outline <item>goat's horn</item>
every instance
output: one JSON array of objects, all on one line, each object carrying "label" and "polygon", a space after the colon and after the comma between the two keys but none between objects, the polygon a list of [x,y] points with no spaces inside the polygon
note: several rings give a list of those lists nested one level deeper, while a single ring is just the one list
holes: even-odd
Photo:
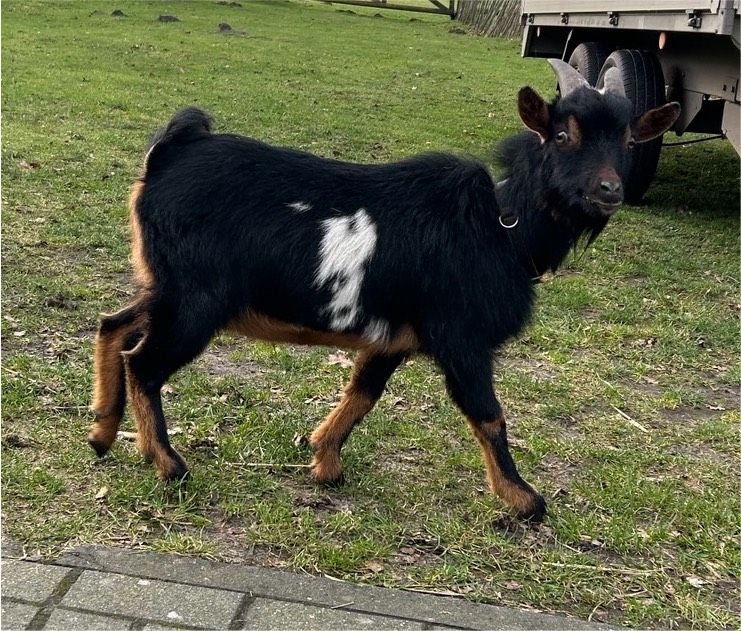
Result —
[{"label": "goat's horn", "polygon": [[609,93],[625,97],[626,95],[623,82],[620,76],[620,72],[617,67],[612,66],[606,70],[603,79],[603,89],[604,93]]},{"label": "goat's horn", "polygon": [[552,58],[547,60],[552,67],[557,77],[561,92],[562,98],[575,89],[581,86],[585,86],[590,87],[588,82],[584,78],[578,71],[567,63],[559,59]]}]

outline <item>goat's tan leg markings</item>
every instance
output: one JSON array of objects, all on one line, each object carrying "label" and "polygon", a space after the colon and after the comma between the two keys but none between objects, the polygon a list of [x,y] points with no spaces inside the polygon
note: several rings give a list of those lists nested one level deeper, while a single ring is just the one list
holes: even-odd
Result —
[{"label": "goat's tan leg markings", "polygon": [[340,457],[340,451],[342,446],[355,424],[361,420],[372,408],[377,401],[354,389],[351,382],[350,386],[346,389],[340,403],[314,431],[311,436],[310,442],[315,451],[312,467],[312,472],[315,479],[320,482],[329,483],[337,481],[342,477],[342,467]]},{"label": "goat's tan leg markings", "polygon": [[94,358],[94,383],[92,409],[97,417],[89,432],[88,441],[99,456],[105,455],[115,440],[125,407],[125,379],[122,353],[125,349],[127,339],[141,326],[142,318],[136,318],[132,322],[109,331],[103,325],[97,335]]},{"label": "goat's tan leg markings", "polygon": [[489,483],[492,491],[501,498],[504,503],[513,508],[520,516],[527,517],[541,518],[544,507],[540,496],[515,474],[505,471],[500,464],[502,458],[497,456],[496,448],[498,443],[506,444],[506,424],[504,418],[500,417],[483,423],[476,423],[469,418],[469,424],[481,447]]},{"label": "goat's tan leg markings", "polygon": [[342,446],[354,427],[374,406],[380,397],[388,379],[404,358],[404,354],[383,355],[367,349],[360,352],[356,359],[352,377],[344,392],[340,403],[314,431],[311,436],[310,443],[314,449],[315,455],[312,464],[313,475],[316,480],[325,483],[338,482],[342,476],[340,453]]},{"label": "goat's tan leg markings", "polygon": [[158,416],[162,415],[159,389],[155,392],[148,392],[144,385],[139,380],[130,365],[131,361],[145,345],[147,341],[146,336],[133,350],[124,353],[129,398],[131,402],[137,430],[137,447],[145,459],[153,463],[161,480],[176,480],[182,478],[187,472],[187,467],[182,457],[168,443],[166,429],[163,436],[158,436]]}]

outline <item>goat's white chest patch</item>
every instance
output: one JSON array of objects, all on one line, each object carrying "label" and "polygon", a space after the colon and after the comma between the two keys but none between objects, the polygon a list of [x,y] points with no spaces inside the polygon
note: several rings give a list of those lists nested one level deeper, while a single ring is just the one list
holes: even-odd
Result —
[{"label": "goat's white chest patch", "polygon": [[376,227],[364,208],[360,208],[353,215],[322,220],[321,225],[323,234],[319,250],[319,262],[315,278],[315,286],[322,288],[328,288],[332,295],[330,303],[325,309],[331,318],[330,326],[335,330],[344,330],[355,325],[360,315],[359,301],[361,288],[367,266],[375,251],[377,236]]}]

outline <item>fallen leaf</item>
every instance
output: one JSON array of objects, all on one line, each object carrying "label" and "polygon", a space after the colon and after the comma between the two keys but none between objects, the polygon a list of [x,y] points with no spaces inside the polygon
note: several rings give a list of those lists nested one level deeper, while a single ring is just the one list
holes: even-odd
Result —
[{"label": "fallen leaf", "polygon": [[383,564],[376,560],[372,560],[367,563],[364,567],[374,573],[380,573],[384,568]]},{"label": "fallen leaf", "polygon": [[702,586],[710,583],[710,581],[705,580],[696,576],[688,576],[684,578],[689,584],[696,588],[700,588]]},{"label": "fallen leaf", "polygon": [[108,494],[108,490],[109,490],[107,486],[102,486],[96,494],[95,497],[96,500],[101,500]]},{"label": "fallen leaf", "polygon": [[36,169],[41,167],[41,163],[35,161],[29,162],[25,160],[18,161],[18,167],[25,170],[29,170]]},{"label": "fallen leaf", "polygon": [[348,368],[353,366],[353,362],[342,350],[337,352],[329,355],[327,362],[331,365],[340,365],[341,367]]},{"label": "fallen leaf", "polygon": [[172,394],[176,393],[176,391],[174,387],[168,383],[167,383],[162,386],[161,391],[162,394]]}]

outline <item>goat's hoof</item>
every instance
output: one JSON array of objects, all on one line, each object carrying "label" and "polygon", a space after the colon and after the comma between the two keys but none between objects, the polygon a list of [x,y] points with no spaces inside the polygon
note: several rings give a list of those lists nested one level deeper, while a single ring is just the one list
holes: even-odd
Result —
[{"label": "goat's hoof", "polygon": [[518,517],[523,520],[533,523],[539,523],[543,521],[547,508],[547,504],[544,498],[538,494],[534,494],[532,500],[531,506],[525,509],[518,511]]},{"label": "goat's hoof", "polygon": [[342,464],[338,453],[333,451],[317,451],[311,464],[311,472],[312,476],[317,483],[328,486],[341,486],[344,482],[344,475],[342,469]]},{"label": "goat's hoof", "polygon": [[170,460],[165,466],[161,467],[156,465],[158,470],[158,474],[161,479],[166,482],[183,483],[187,482],[191,474],[184,460],[174,451]]},{"label": "goat's hoof", "polygon": [[344,474],[340,466],[334,467],[327,467],[315,461],[312,465],[311,474],[315,482],[324,486],[333,487],[338,487],[344,484],[345,480]]},{"label": "goat's hoof", "polygon": [[87,440],[89,445],[95,452],[98,457],[101,458],[110,450],[110,446],[96,439],[91,432]]},{"label": "goat's hoof", "polygon": [[332,479],[319,479],[315,477],[315,480],[320,484],[326,487],[331,488],[338,488],[344,485],[346,480],[343,471],[338,476]]},{"label": "goat's hoof", "polygon": [[344,472],[340,471],[331,477],[324,474],[320,474],[314,466],[311,471],[312,477],[316,483],[327,487],[334,488],[342,486],[345,482]]}]

